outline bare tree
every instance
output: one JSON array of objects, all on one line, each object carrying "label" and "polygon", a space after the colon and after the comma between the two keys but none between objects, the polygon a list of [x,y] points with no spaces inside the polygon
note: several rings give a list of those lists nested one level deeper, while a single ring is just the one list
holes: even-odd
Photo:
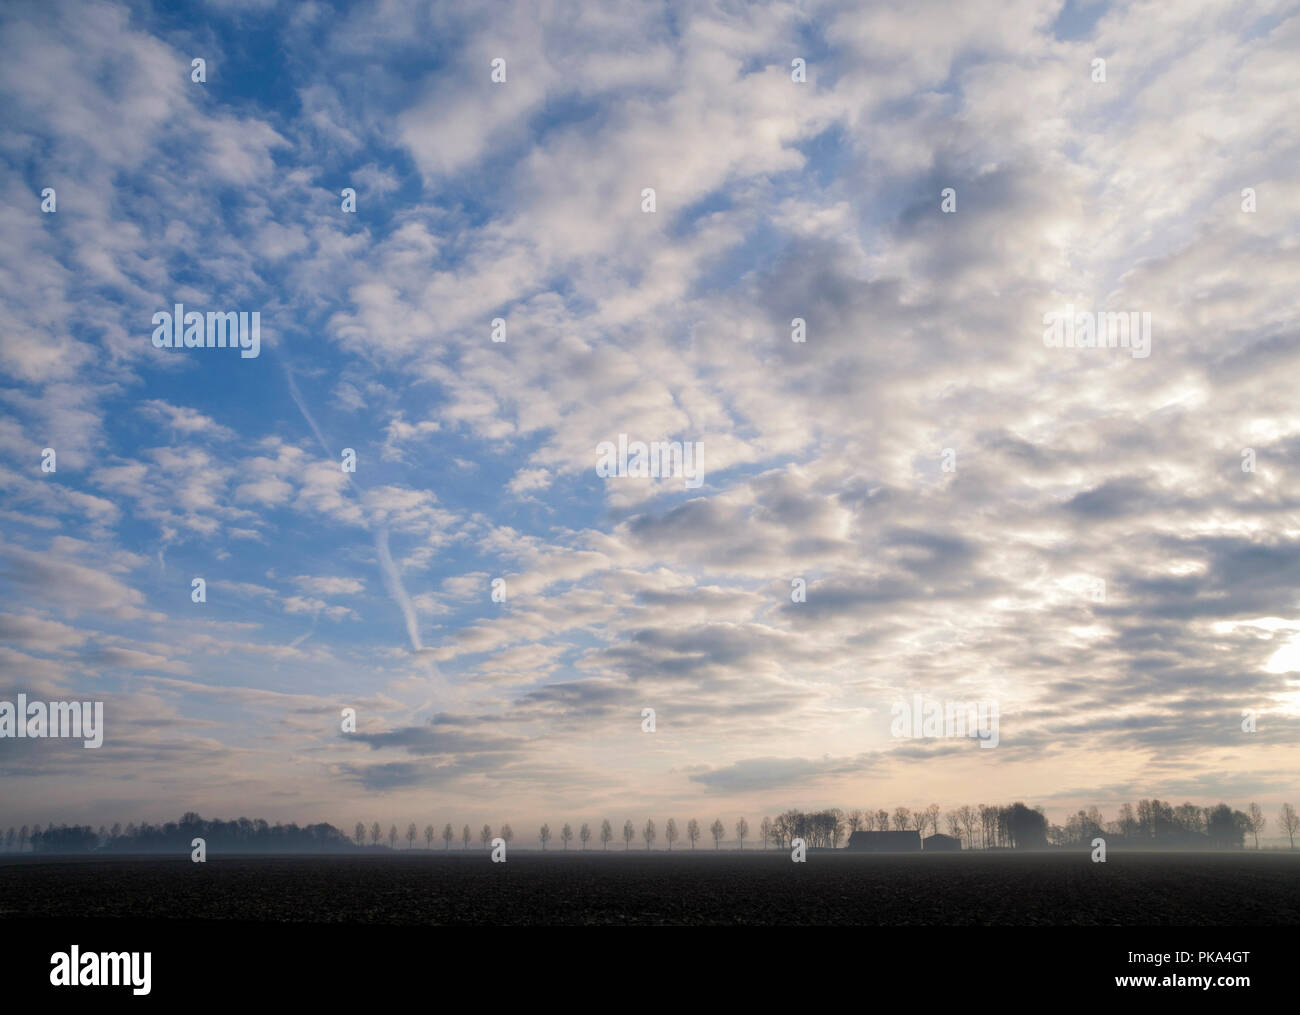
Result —
[{"label": "bare tree", "polygon": [[648,819],[643,830],[643,836],[645,840],[647,850],[651,849],[656,837],[656,828],[653,819]]},{"label": "bare tree", "polygon": [[370,832],[372,845],[377,845],[381,839],[382,831],[380,824],[376,821],[371,826]]},{"label": "bare tree", "polygon": [[1266,826],[1266,820],[1261,806],[1257,803],[1251,802],[1248,809],[1249,830],[1253,833],[1257,851],[1259,848],[1259,836]]},{"label": "bare tree", "polygon": [[1289,803],[1284,803],[1279,814],[1279,824],[1288,835],[1291,849],[1295,850],[1295,835],[1300,829],[1300,816],[1293,805]]},{"label": "bare tree", "polygon": [[589,824],[584,822],[579,831],[579,837],[584,851],[588,849],[588,844],[592,837],[592,832]]},{"label": "bare tree", "polygon": [[1139,825],[1132,803],[1126,802],[1120,807],[1118,822],[1121,837],[1132,840],[1136,835]]},{"label": "bare tree", "polygon": [[669,818],[665,827],[665,838],[668,844],[669,851],[671,851],[673,844],[678,838],[678,828],[674,818]]},{"label": "bare tree", "polygon": [[455,836],[455,833],[452,824],[449,822],[445,824],[442,834],[444,844],[444,849],[448,850]]},{"label": "bare tree", "polygon": [[863,818],[862,810],[852,809],[846,814],[846,821],[850,835],[862,828]]},{"label": "bare tree", "polygon": [[509,823],[504,823],[500,831],[500,836],[507,845],[513,840],[513,831]]},{"label": "bare tree", "polygon": [[394,824],[390,826],[388,838],[390,849],[395,849],[398,838],[398,831],[396,825]]},{"label": "bare tree", "polygon": [[1156,811],[1153,801],[1144,799],[1138,802],[1137,809],[1137,819],[1140,832],[1147,838],[1155,837]]},{"label": "bare tree", "polygon": [[768,842],[773,833],[773,824],[771,818],[765,816],[760,823],[760,833],[763,843],[763,848],[766,850]]},{"label": "bare tree", "polygon": [[426,849],[431,850],[432,846],[432,842],[436,834],[436,830],[432,824],[426,824],[424,831],[424,836],[426,843]]},{"label": "bare tree", "polygon": [[468,850],[469,847],[472,840],[472,833],[469,825],[465,824],[462,829],[461,837],[463,849]]},{"label": "bare tree", "polygon": [[547,843],[551,837],[551,832],[548,824],[544,822],[539,831],[539,839],[542,845],[543,850],[545,851]]},{"label": "bare tree", "polygon": [[959,813],[955,811],[948,811],[945,816],[945,823],[947,830],[947,834],[956,839],[960,840],[962,833],[962,827]]},{"label": "bare tree", "polygon": [[485,824],[480,831],[480,841],[483,848],[486,849],[489,847],[492,836],[490,825]]},{"label": "bare tree", "polygon": [[696,819],[689,819],[687,826],[687,838],[693,851],[696,843],[699,840],[701,832],[700,825]]},{"label": "bare tree", "polygon": [[879,809],[876,813],[876,829],[880,831],[889,831],[889,814],[887,810],[883,809]]},{"label": "bare tree", "polygon": [[749,826],[745,818],[741,815],[735,826],[735,831],[740,848],[743,852],[743,843],[749,832]]},{"label": "bare tree", "polygon": [[607,851],[609,842],[613,839],[613,832],[611,824],[608,819],[603,819],[600,834],[600,840],[603,846],[603,850]]},{"label": "bare tree", "polygon": [[[925,820],[928,824],[932,834],[939,834],[939,821],[941,813],[941,808],[937,803],[933,803],[925,809]],[[922,826],[920,830],[924,835],[924,827]]]},{"label": "bare tree", "polygon": [[967,842],[967,848],[974,848],[974,833],[977,820],[977,813],[974,808],[969,805],[962,805],[958,810],[959,815]]},{"label": "bare tree", "polygon": [[910,809],[905,807],[899,807],[895,809],[893,817],[895,828],[899,830],[907,830],[911,823],[912,817],[912,813]]},{"label": "bare tree", "polygon": [[635,836],[635,829],[630,819],[625,821],[622,834],[625,840],[625,850],[630,848],[630,843]]},{"label": "bare tree", "polygon": [[413,844],[417,836],[418,832],[416,824],[412,821],[408,826],[406,833],[406,837],[408,841],[408,849],[413,848]]},{"label": "bare tree", "polygon": [[710,830],[715,842],[715,850],[720,849],[720,843],[725,833],[725,828],[720,819],[716,819],[712,825]]},{"label": "bare tree", "polygon": [[563,844],[563,848],[567,851],[568,844],[572,841],[574,834],[570,824],[566,822],[562,827],[561,832],[561,839]]},{"label": "bare tree", "polygon": [[363,846],[366,835],[366,829],[364,823],[358,822],[355,827],[354,832],[354,837],[358,844]]}]

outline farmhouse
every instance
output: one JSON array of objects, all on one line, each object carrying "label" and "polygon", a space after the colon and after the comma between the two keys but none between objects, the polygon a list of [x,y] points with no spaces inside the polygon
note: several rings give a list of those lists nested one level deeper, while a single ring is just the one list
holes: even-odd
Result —
[{"label": "farmhouse", "polygon": [[960,839],[947,835],[938,833],[927,837],[923,841],[924,851],[958,851],[962,848]]},{"label": "farmhouse", "polygon": [[849,850],[880,852],[913,852],[922,850],[922,842],[918,831],[914,829],[902,831],[855,831],[850,835],[847,846]]}]

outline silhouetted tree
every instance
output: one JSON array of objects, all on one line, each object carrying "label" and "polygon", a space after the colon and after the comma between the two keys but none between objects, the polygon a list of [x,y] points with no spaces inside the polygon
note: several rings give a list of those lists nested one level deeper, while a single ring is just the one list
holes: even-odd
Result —
[{"label": "silhouetted tree", "polygon": [[736,834],[740,849],[743,851],[743,843],[749,832],[749,827],[746,820],[742,815],[737,822],[735,828]]},{"label": "silhouetted tree", "polygon": [[98,843],[92,826],[73,826],[61,825],[56,828],[52,823],[45,832],[35,832],[32,837],[32,847],[34,852],[45,853],[87,853],[93,851]]},{"label": "silhouetted tree", "polygon": [[888,831],[890,818],[888,810],[880,809],[876,813],[876,830],[883,831]]},{"label": "silhouetted tree", "polygon": [[969,805],[962,805],[957,812],[959,816],[967,842],[967,848],[974,848],[975,838],[975,831],[978,815],[975,809]]},{"label": "silhouetted tree", "polygon": [[406,834],[406,837],[408,841],[408,849],[413,848],[413,844],[417,836],[418,832],[416,824],[412,821],[408,826]]},{"label": "silhouetted tree", "polygon": [[551,836],[549,825],[544,823],[539,830],[539,839],[542,845],[544,851]]},{"label": "silhouetted tree", "polygon": [[699,824],[696,819],[689,819],[687,826],[687,838],[693,851],[698,840],[699,840],[701,832]]},{"label": "silhouetted tree", "polygon": [[395,849],[398,838],[398,831],[395,824],[390,826],[388,838],[390,849]]},{"label": "silhouetted tree", "polygon": [[465,824],[462,829],[461,837],[463,849],[468,850],[469,847],[472,840],[472,833],[469,825]]},{"label": "silhouetted tree", "polygon": [[1300,816],[1293,805],[1289,803],[1284,803],[1279,813],[1279,824],[1289,837],[1291,850],[1295,849],[1294,837],[1300,829]]},{"label": "silhouetted tree", "polygon": [[485,823],[480,832],[480,838],[483,848],[488,848],[492,837],[490,826]]},{"label": "silhouetted tree", "polygon": [[622,834],[625,840],[625,850],[630,849],[630,843],[635,836],[635,830],[630,818],[625,823]]},{"label": "silhouetted tree", "polygon": [[644,827],[643,832],[647,850],[651,848],[656,836],[656,828],[653,819],[648,819]]},{"label": "silhouetted tree", "polygon": [[431,850],[432,846],[432,842],[436,834],[436,828],[430,823],[425,826],[424,831],[424,836],[426,843],[426,849]]},{"label": "silhouetted tree", "polygon": [[665,838],[668,844],[669,851],[671,851],[673,844],[678,838],[678,829],[674,819],[669,818],[665,827]]},{"label": "silhouetted tree", "polygon": [[370,830],[372,845],[377,845],[382,835],[382,830],[380,825],[376,820],[372,825]]},{"label": "silhouetted tree", "polygon": [[500,836],[507,845],[513,840],[513,831],[510,824],[506,823],[501,827]]},{"label": "silhouetted tree", "polygon": [[1239,812],[1235,812],[1225,804],[1221,803],[1210,809],[1207,820],[1207,835],[1212,845],[1222,848],[1237,848],[1241,847],[1249,818]]},{"label": "silhouetted tree", "polygon": [[358,822],[354,829],[354,838],[359,846],[363,846],[365,841],[366,831],[364,823]]},{"label": "silhouetted tree", "polygon": [[1175,821],[1186,839],[1190,841],[1196,841],[1202,839],[1205,834],[1205,818],[1204,809],[1190,802],[1186,802],[1175,809]]},{"label": "silhouetted tree", "polygon": [[[765,851],[772,834],[772,822],[770,818],[765,816],[760,823],[760,833],[762,840]],[[861,812],[852,812],[857,814],[857,823],[860,824],[861,816]]]},{"label": "silhouetted tree", "polygon": [[725,833],[725,828],[720,819],[716,819],[711,828],[711,833],[715,841],[715,850],[720,849],[720,843]]},{"label": "silhouetted tree", "polygon": [[604,850],[607,851],[608,843],[612,840],[613,836],[612,826],[608,819],[604,819],[601,826],[600,837]]},{"label": "silhouetted tree", "polygon": [[581,826],[579,833],[579,837],[584,851],[588,849],[588,844],[592,836],[590,825],[584,822]]},{"label": "silhouetted tree", "polygon": [[1135,839],[1139,831],[1140,825],[1132,804],[1127,802],[1121,806],[1117,822],[1121,837],[1127,840]]},{"label": "silhouetted tree", "polygon": [[453,825],[449,822],[445,824],[442,835],[444,842],[444,851],[449,850],[450,844],[453,840],[455,836]]},{"label": "silhouetted tree", "polygon": [[561,838],[563,845],[563,849],[567,852],[567,847],[573,838],[573,831],[570,824],[566,822],[562,827],[561,832]]},{"label": "silhouetted tree", "polygon": [[1266,820],[1261,806],[1257,803],[1251,802],[1248,807],[1249,827],[1250,832],[1253,834],[1257,851],[1259,848],[1259,835],[1264,831],[1266,824]]},{"label": "silhouetted tree", "polygon": [[1030,808],[1019,801],[1004,809],[1002,819],[1011,844],[1014,848],[1027,849],[1045,848],[1047,844],[1046,832],[1047,824],[1045,817],[1040,811]]}]

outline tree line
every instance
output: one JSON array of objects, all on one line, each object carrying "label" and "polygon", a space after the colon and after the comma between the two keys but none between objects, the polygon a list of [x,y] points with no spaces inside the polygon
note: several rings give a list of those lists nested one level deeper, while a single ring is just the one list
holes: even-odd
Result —
[{"label": "tree line", "polygon": [[[945,811],[936,804],[915,808],[801,811],[793,809],[759,821],[756,840],[763,847],[788,848],[797,837],[811,848],[840,848],[853,832],[915,830],[922,836],[942,832],[960,840],[964,849],[1029,848],[1086,846],[1100,836],[1111,846],[1144,846],[1174,848],[1241,848],[1249,835],[1256,849],[1269,823],[1257,802],[1240,812],[1223,803],[1211,807],[1187,803],[1176,806],[1153,798],[1122,804],[1115,818],[1108,821],[1096,807],[1078,810],[1061,825],[1050,823],[1041,809],[1017,802],[1007,806],[965,805]],[[457,842],[464,851],[476,840],[487,849],[495,837],[488,823],[475,834],[467,823],[458,832],[450,821],[438,832],[434,824],[409,823],[403,836],[395,823],[385,832],[380,822],[357,822],[351,837],[328,823],[271,825],[263,819],[207,820],[189,811],[177,823],[99,826],[10,827],[3,840],[5,850],[59,853],[118,852],[152,853],[188,850],[194,837],[202,837],[210,849],[238,852],[328,852],[383,846],[396,850],[403,839],[410,850],[420,839],[429,850],[437,839],[447,851]],[[607,818],[596,829],[583,822],[576,831],[567,821],[558,828],[558,840],[565,851],[576,840],[585,851],[595,840],[605,852],[620,837],[625,851],[637,841],[652,850],[660,836],[655,820],[649,819],[639,828],[627,819],[618,834]],[[694,818],[681,827],[671,817],[663,825],[663,839],[670,851],[680,842],[693,851],[707,834],[718,851],[729,830],[718,817],[707,828]],[[1289,802],[1278,812],[1277,825],[1294,850],[1300,816]],[[743,850],[752,830],[743,815],[731,826],[735,843]],[[538,829],[537,840],[546,851],[555,837],[548,822]],[[515,836],[508,822],[496,834],[509,845]]]}]

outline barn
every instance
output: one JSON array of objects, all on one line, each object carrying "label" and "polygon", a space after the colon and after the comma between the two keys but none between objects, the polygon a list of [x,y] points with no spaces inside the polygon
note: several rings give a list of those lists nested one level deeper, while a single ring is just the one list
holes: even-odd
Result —
[{"label": "barn", "polygon": [[927,837],[923,841],[924,851],[958,851],[962,848],[960,839],[944,834],[935,834]]}]

